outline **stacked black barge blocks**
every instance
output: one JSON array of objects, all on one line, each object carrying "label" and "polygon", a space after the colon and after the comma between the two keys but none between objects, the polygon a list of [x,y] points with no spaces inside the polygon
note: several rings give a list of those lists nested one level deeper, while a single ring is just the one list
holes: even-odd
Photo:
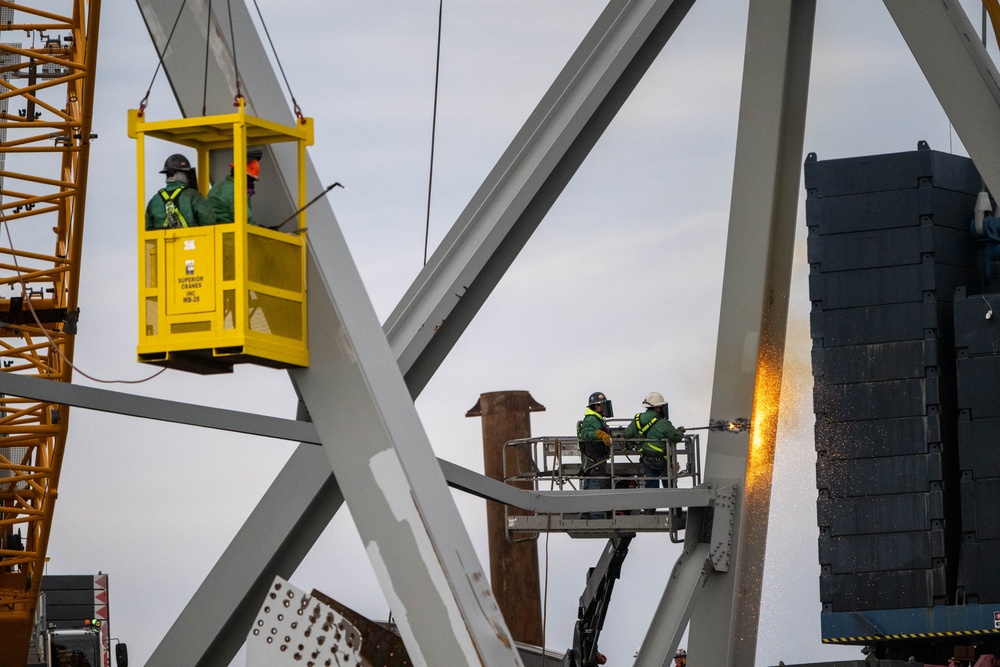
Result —
[{"label": "stacked black barge blocks", "polygon": [[[969,159],[929,150],[922,141],[916,152],[820,161],[810,154],[805,165],[814,385],[821,601],[826,612],[926,607],[948,603],[958,583],[960,542],[955,351],[953,304],[956,288],[981,284],[969,227],[981,178]],[[1000,471],[992,471],[996,489],[1000,492]],[[1000,540],[1000,530],[989,534]]]},{"label": "stacked black barge blocks", "polygon": [[962,532],[962,580],[966,600],[970,603],[1000,603],[1000,567],[997,560],[1000,549],[1000,427],[1000,293],[971,294],[961,289],[955,298],[954,316],[957,357],[956,365],[958,396],[958,447],[961,484]]}]

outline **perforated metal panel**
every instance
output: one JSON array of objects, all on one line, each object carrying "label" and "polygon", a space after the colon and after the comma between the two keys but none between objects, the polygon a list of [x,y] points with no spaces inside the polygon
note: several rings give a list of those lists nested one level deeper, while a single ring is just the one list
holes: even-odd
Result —
[{"label": "perforated metal panel", "polygon": [[276,577],[247,638],[247,667],[273,667],[277,665],[299,665],[315,667],[369,667],[369,663],[363,661],[360,655],[362,639],[357,628],[330,607],[291,585],[280,577]]}]

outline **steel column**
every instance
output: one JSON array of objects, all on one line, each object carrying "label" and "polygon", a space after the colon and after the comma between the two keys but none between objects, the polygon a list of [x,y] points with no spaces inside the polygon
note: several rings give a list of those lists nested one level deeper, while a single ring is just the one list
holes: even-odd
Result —
[{"label": "steel column", "polygon": [[752,414],[751,434],[710,433],[706,449],[705,480],[719,488],[733,483],[739,488],[733,530],[736,537],[729,572],[711,575],[690,620],[689,647],[692,664],[736,667],[754,664],[776,428],[797,207],[799,198],[804,128],[815,9],[815,0],[751,0],[750,4],[732,196],[711,411],[712,419],[735,414]]},{"label": "steel column", "polygon": [[884,0],[885,5],[919,66],[991,192],[1000,195],[1000,153],[995,149],[1000,143],[1000,74],[958,0]]}]

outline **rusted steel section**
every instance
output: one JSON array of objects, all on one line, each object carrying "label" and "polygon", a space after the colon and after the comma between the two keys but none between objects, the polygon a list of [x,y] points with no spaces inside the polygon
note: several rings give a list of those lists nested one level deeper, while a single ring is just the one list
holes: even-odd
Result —
[{"label": "rusted steel section", "polygon": [[363,663],[362,667],[410,667],[412,663],[400,636],[385,624],[373,621],[321,592],[314,589],[310,595],[333,609],[356,627],[362,638],[360,653]]},{"label": "rusted steel section", "polygon": [[[535,537],[512,542],[507,536],[504,506],[498,502],[487,501],[487,526],[489,542],[491,582],[494,594],[514,639],[535,646],[543,646],[543,636],[537,542]],[[545,410],[527,391],[502,391],[482,394],[474,407],[466,413],[466,417],[482,417],[484,472],[486,476],[502,481],[505,477],[505,453],[507,471],[526,470],[532,465],[531,453],[514,447],[504,448],[505,442],[531,437],[530,413]],[[521,488],[532,489],[531,481],[513,483]],[[510,507],[510,514],[527,512]]]}]

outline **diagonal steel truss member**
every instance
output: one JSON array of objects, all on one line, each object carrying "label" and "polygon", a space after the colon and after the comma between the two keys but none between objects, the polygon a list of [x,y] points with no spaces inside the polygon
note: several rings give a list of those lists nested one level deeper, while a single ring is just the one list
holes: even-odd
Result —
[{"label": "diagonal steel truss member", "polygon": [[1000,153],[995,148],[1000,145],[1000,74],[964,10],[957,0],[916,0],[911,2],[903,0],[884,0],[885,5],[910,50],[989,189],[995,195],[1000,193]]},{"label": "diagonal steel truss member", "polygon": [[[88,164],[100,1],[73,0],[58,3],[0,2],[0,226],[0,289],[0,359],[4,375],[22,374],[58,381],[71,381],[79,275]],[[50,532],[68,426],[68,413],[52,403],[0,395],[0,644],[0,667],[25,665]],[[27,33],[30,45],[18,42]]]}]

